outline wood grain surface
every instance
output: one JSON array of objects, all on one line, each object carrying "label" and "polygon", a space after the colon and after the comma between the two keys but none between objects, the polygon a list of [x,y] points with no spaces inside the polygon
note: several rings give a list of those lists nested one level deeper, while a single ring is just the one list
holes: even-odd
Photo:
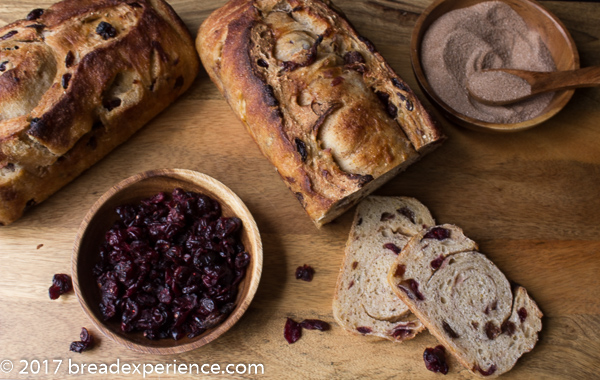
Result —
[{"label": "wood grain surface", "polygon": [[[441,377],[426,370],[422,358],[423,350],[438,343],[427,331],[402,345],[347,335],[335,324],[330,332],[306,331],[300,341],[290,346],[282,337],[285,318],[317,318],[332,322],[331,300],[352,216],[350,212],[318,231],[239,122],[203,71],[192,88],[177,102],[101,162],[11,226],[0,228],[0,361],[11,360],[15,367],[9,374],[0,372],[0,378],[70,378],[68,363],[162,363],[263,364],[264,375],[211,375],[216,378],[370,378],[433,379]],[[450,138],[443,146],[380,189],[376,194],[414,196],[428,206],[438,222],[458,224],[511,279],[525,286],[544,312],[544,327],[537,347],[523,357],[505,379],[597,379],[600,361],[600,131],[600,89],[579,89],[563,111],[546,123],[531,130],[507,135],[481,134],[452,125],[437,115]],[[196,170],[217,178],[241,197],[255,217],[263,239],[264,251],[263,276],[254,300],[241,320],[221,338],[192,352],[168,356],[156,356],[130,351],[101,336],[85,316],[73,293],[51,302],[47,291],[54,273],[69,273],[72,248],[79,224],[95,201],[114,184],[134,174],[156,168],[182,168]],[[430,0],[337,0],[337,4],[362,34],[371,39],[397,72],[419,93],[409,60],[409,38],[418,15],[430,4]],[[582,67],[600,64],[600,5],[589,2],[541,2],[565,23],[579,48]],[[170,0],[194,35],[200,24],[223,0]],[[0,26],[26,15],[30,9],[51,5],[52,1],[6,0],[0,1]],[[78,339],[83,325],[100,340],[96,348],[82,354],[68,352],[70,342]],[[293,278],[296,267],[306,263],[317,269],[314,280],[310,284]],[[49,361],[49,372],[19,374],[26,360]],[[474,378],[453,359],[448,378]],[[141,376],[121,375],[86,375],[79,378],[127,379]],[[175,379],[204,377],[170,373],[159,378]],[[64,361],[56,375],[53,360]]]}]

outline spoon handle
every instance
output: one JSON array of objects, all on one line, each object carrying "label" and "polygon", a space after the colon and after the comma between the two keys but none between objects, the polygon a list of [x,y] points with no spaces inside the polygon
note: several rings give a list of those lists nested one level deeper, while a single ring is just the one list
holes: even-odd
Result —
[{"label": "spoon handle", "polygon": [[600,86],[600,66],[593,66],[575,70],[552,72],[534,72],[515,70],[503,70],[509,73],[519,76],[531,84],[531,93],[534,94],[556,90]]}]

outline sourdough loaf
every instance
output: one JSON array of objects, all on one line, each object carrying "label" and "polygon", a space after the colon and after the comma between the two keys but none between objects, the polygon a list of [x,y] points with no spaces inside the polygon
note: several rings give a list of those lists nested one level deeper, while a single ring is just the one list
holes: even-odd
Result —
[{"label": "sourdough loaf", "polygon": [[170,104],[191,85],[199,69],[199,61],[190,35],[185,26],[170,6],[162,0],[65,0],[45,9],[34,10],[24,19],[0,28],[0,224],[8,224],[20,217],[26,207],[41,202],[107,154]]},{"label": "sourdough loaf", "polygon": [[333,302],[333,314],[338,324],[350,333],[374,336],[398,342],[413,338],[416,334],[424,329],[423,324],[411,313],[406,305],[394,294],[387,281],[387,275],[398,254],[411,237],[427,226],[431,226],[435,223],[428,209],[414,198],[369,196],[358,205],[349,237],[345,249],[345,256],[338,278],[336,291]]},{"label": "sourdough loaf", "polygon": [[394,72],[370,42],[358,34],[344,17],[330,8],[328,1],[312,0],[232,0],[212,14],[201,26],[196,45],[207,72],[265,155],[276,168],[286,185],[295,195],[317,226],[329,222],[433,148],[444,138],[411,89]]},{"label": "sourdough loaf", "polygon": [[465,236],[460,228],[452,225],[443,225],[429,228],[415,235],[404,248],[389,271],[388,278],[393,290],[428,329],[470,371],[480,376],[498,376],[510,370],[522,354],[531,350],[536,344],[541,326],[542,313],[523,287],[519,286],[512,287],[502,272],[484,255],[476,251],[477,244]]}]

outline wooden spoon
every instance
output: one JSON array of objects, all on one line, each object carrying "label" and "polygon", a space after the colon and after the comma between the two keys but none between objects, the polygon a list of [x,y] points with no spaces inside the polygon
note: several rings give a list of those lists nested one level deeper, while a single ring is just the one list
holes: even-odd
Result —
[{"label": "wooden spoon", "polygon": [[548,72],[539,72],[509,69],[489,69],[473,75],[468,79],[467,88],[471,97],[479,102],[490,105],[504,105],[520,101],[541,93],[577,88],[600,86],[600,65],[576,70]]}]

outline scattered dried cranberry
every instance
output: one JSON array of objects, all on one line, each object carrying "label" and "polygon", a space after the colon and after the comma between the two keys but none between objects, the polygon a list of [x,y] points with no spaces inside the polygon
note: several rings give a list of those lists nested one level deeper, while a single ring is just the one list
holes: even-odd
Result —
[{"label": "scattered dried cranberry", "polygon": [[61,84],[63,88],[63,89],[67,89],[72,76],[72,74],[68,73],[67,73],[62,76]]},{"label": "scattered dried cranberry", "polygon": [[308,155],[308,153],[306,145],[301,139],[297,138],[295,138],[295,142],[297,150],[300,155],[303,162],[306,162]]},{"label": "scattered dried cranberry", "polygon": [[501,330],[503,334],[504,333],[510,336],[512,336],[516,330],[516,325],[512,322],[508,320],[504,322],[503,322],[501,326]]},{"label": "scattered dried cranberry", "polygon": [[445,331],[451,338],[455,339],[459,338],[459,336],[451,327],[445,320],[442,325]]},{"label": "scattered dried cranberry", "polygon": [[441,255],[436,258],[437,259],[432,260],[430,264],[432,269],[435,270],[439,269],[444,260],[444,256],[442,255]]},{"label": "scattered dried cranberry", "polygon": [[53,277],[52,284],[49,289],[49,293],[50,299],[55,300],[59,298],[63,294],[67,293],[73,289],[71,277],[66,274],[55,274]]},{"label": "scattered dried cranberry", "polygon": [[93,347],[94,340],[93,337],[84,326],[80,334],[80,341],[75,341],[71,343],[70,347],[70,351],[80,353]]},{"label": "scattered dried cranberry", "polygon": [[364,58],[360,52],[356,51],[348,51],[344,56],[344,63],[347,65],[351,65],[361,63],[365,63],[365,62]]},{"label": "scattered dried cranberry", "polygon": [[397,265],[394,275],[394,277],[401,277],[405,274],[406,268],[406,266],[402,264],[398,264],[400,265]]},{"label": "scattered dried cranberry", "polygon": [[65,66],[66,68],[70,68],[73,65],[75,57],[72,51],[69,51],[65,57]]},{"label": "scattered dried cranberry", "polygon": [[410,209],[406,207],[403,207],[399,209],[398,208],[397,212],[407,218],[411,223],[415,224],[415,216],[414,212]]},{"label": "scattered dried cranberry", "polygon": [[304,265],[297,268],[295,273],[296,279],[300,279],[308,282],[312,281],[315,271],[312,267],[306,264],[304,264]]},{"label": "scattered dried cranberry", "polygon": [[387,212],[383,212],[381,216],[380,221],[387,221],[393,219],[395,216],[392,214]]},{"label": "scattered dried cranberry", "polygon": [[362,327],[357,327],[357,331],[362,334],[367,334],[372,332],[372,329],[368,327],[364,327],[360,326]]},{"label": "scattered dried cranberry", "polygon": [[397,256],[401,251],[401,249],[399,247],[392,243],[387,243],[383,245],[383,248],[390,250],[396,254]]},{"label": "scattered dried cranberry", "polygon": [[96,33],[101,36],[104,40],[108,40],[110,38],[114,38],[117,34],[117,30],[110,24],[106,22],[102,21],[98,25],[96,29]]},{"label": "scattered dried cranberry", "polygon": [[268,68],[269,67],[268,63],[264,60],[262,59],[258,59],[257,61],[257,65],[264,68]]},{"label": "scattered dried cranberry", "polygon": [[298,323],[289,318],[288,317],[284,329],[284,336],[288,343],[290,344],[294,343],[299,340],[302,334],[302,326]]},{"label": "scattered dried cranberry", "polygon": [[331,327],[327,322],[315,319],[306,319],[300,323],[301,327],[305,329],[312,330],[328,331]]},{"label": "scattered dried cranberry", "polygon": [[29,13],[26,18],[28,21],[32,21],[36,20],[43,15],[44,11],[44,9],[43,9],[37,8],[39,9],[34,9],[30,12]]},{"label": "scattered dried cranberry", "polygon": [[485,326],[486,336],[487,334],[488,339],[492,340],[496,338],[502,332],[501,328],[495,325],[493,321],[488,321]]},{"label": "scattered dried cranberry", "polygon": [[0,72],[4,72],[6,69],[6,65],[8,62],[9,61],[4,61],[0,63]]},{"label": "scattered dried cranberry", "polygon": [[419,290],[419,285],[417,281],[413,279],[409,279],[403,282],[399,284],[398,283],[398,287],[406,293],[410,299],[415,300],[421,300],[421,301],[425,299],[421,292]]},{"label": "scattered dried cranberry", "polygon": [[518,315],[521,322],[524,322],[527,317],[528,314],[526,309],[523,307],[518,310]]},{"label": "scattered dried cranberry", "polygon": [[105,320],[115,320],[120,322],[122,332],[141,331],[147,339],[156,339],[170,337],[177,340],[185,336],[192,338],[223,322],[234,309],[238,291],[238,285],[244,277],[251,259],[240,240],[242,221],[235,217],[229,218],[221,216],[221,207],[218,202],[204,195],[175,189],[170,196],[163,192],[133,205],[123,205],[116,208],[119,219],[105,235],[105,240],[99,251],[99,262],[93,269],[101,294],[100,311]]},{"label": "scattered dried cranberry", "polygon": [[482,370],[478,365],[475,365],[474,369],[473,367],[473,371],[477,371],[481,373],[484,376],[490,376],[495,373],[496,369],[497,369],[495,365],[493,363],[488,369],[487,371]]},{"label": "scattered dried cranberry", "polygon": [[15,30],[13,30],[0,37],[0,40],[5,40],[17,34],[19,32]]},{"label": "scattered dried cranberry", "polygon": [[441,345],[439,345],[434,348],[426,348],[423,355],[423,358],[427,369],[433,372],[438,372],[447,375],[449,368],[445,356],[445,348]]},{"label": "scattered dried cranberry", "polygon": [[432,239],[441,240],[439,241],[446,239],[450,237],[450,230],[440,227],[435,227],[431,229],[424,235],[423,239]]}]

